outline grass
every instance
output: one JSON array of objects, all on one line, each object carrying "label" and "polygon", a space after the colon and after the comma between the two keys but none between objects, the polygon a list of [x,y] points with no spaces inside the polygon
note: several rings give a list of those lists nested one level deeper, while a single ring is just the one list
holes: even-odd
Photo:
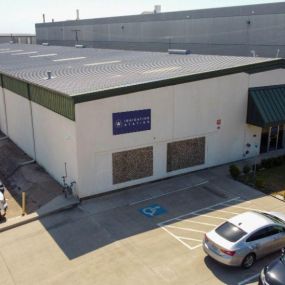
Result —
[{"label": "grass", "polygon": [[285,199],[285,165],[268,169],[264,169],[257,172],[255,181],[252,173],[240,177],[241,182],[242,182],[251,186],[255,186],[258,189],[267,194],[280,195],[284,197]]}]

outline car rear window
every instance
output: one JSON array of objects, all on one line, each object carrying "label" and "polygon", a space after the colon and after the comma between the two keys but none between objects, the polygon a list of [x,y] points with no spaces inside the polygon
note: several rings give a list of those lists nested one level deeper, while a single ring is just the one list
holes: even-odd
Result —
[{"label": "car rear window", "polygon": [[228,222],[226,222],[220,226],[216,229],[216,233],[223,237],[225,239],[231,242],[235,242],[237,241],[247,234],[246,232],[234,225]]}]

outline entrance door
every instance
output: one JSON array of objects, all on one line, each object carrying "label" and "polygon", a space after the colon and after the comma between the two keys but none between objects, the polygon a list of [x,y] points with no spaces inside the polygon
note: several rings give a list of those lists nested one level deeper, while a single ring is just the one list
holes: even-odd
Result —
[{"label": "entrance door", "polygon": [[277,149],[278,136],[279,130],[279,126],[275,127],[271,127],[271,129],[269,139],[269,151],[273,151]]},{"label": "entrance door", "polygon": [[261,140],[260,148],[260,152],[263,153],[271,151],[274,151],[285,147],[284,138],[285,134],[284,133],[284,126],[282,125],[281,125],[273,127],[267,128],[262,129]]},{"label": "entrance door", "polygon": [[261,138],[260,151],[261,153],[265,153],[268,152],[269,138],[269,133],[270,129],[269,128],[265,128],[263,129],[262,130]]},{"label": "entrance door", "polygon": [[284,134],[284,127],[285,126],[281,125],[279,127],[278,143],[278,149],[281,149],[285,147]]}]

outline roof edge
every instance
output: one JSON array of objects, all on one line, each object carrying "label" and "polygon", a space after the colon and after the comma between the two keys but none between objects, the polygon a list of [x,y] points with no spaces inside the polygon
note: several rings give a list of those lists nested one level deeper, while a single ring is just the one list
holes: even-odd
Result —
[{"label": "roof edge", "polygon": [[220,70],[216,71],[217,70],[198,74],[194,74],[156,81],[121,87],[113,88],[105,90],[81,94],[73,95],[75,105],[76,104],[96,100],[104,99],[109,97],[113,97],[121,95],[154,89],[197,81],[218,77],[239,73],[244,73],[253,74],[280,68],[285,68],[285,59],[277,59],[271,61],[253,64]]}]

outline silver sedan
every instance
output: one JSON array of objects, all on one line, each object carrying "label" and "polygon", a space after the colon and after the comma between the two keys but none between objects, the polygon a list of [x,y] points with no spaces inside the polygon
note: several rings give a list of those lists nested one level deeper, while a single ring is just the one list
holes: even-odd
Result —
[{"label": "silver sedan", "polygon": [[285,246],[285,213],[269,212],[246,212],[230,219],[212,231],[206,234],[203,243],[203,248],[206,254],[221,263],[232,266],[241,266],[245,268],[250,268],[256,260],[266,255],[279,250]]}]

